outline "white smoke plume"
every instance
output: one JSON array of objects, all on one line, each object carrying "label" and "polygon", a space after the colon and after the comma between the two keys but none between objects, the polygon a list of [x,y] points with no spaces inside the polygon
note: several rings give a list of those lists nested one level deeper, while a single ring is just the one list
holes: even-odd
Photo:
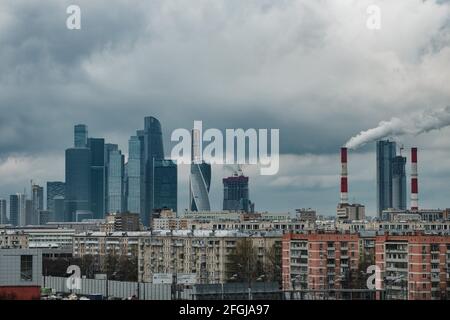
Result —
[{"label": "white smoke plume", "polygon": [[404,135],[418,135],[433,130],[442,128],[450,125],[450,106],[434,110],[427,110],[421,113],[416,114],[403,118],[392,117],[390,121],[381,121],[377,127],[364,131],[362,131],[357,135],[351,138],[344,146],[350,149],[355,149],[371,142],[388,137],[396,137]]}]

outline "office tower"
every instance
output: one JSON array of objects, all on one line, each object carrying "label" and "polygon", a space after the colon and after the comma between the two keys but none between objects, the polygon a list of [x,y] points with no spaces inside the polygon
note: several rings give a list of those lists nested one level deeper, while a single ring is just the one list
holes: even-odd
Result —
[{"label": "office tower", "polygon": [[0,224],[8,224],[7,213],[6,214],[7,206],[7,201],[4,199],[0,199]]},{"label": "office tower", "polygon": [[139,213],[143,221],[141,209],[141,149],[141,139],[137,136],[131,136],[129,140],[129,153],[127,169],[127,211],[134,213]]},{"label": "office tower", "polygon": [[176,163],[170,160],[155,159],[154,164],[154,209],[171,209],[175,212],[177,212],[177,167]]},{"label": "office tower", "polygon": [[45,225],[50,222],[53,222],[54,220],[54,216],[53,212],[46,210],[39,210],[38,215],[38,224],[41,225]]},{"label": "office tower", "polygon": [[25,223],[21,225],[36,225],[38,219],[34,217],[33,202],[31,199],[26,199],[25,197]]},{"label": "office tower", "polygon": [[376,158],[377,162],[376,166],[377,182],[377,209],[378,215],[380,218],[384,209],[392,208],[392,188],[393,166],[393,160],[396,155],[396,143],[388,140],[382,140],[376,142]]},{"label": "office tower", "polygon": [[[27,201],[26,194],[22,193],[17,193],[18,201],[18,221],[17,225],[21,226],[25,226],[27,223]],[[31,206],[28,207],[31,208]]]},{"label": "office tower", "polygon": [[109,152],[108,161],[108,213],[118,212],[122,212],[124,209],[124,200],[123,202],[124,194],[123,182],[124,172],[124,156],[122,155],[120,150],[114,150]]},{"label": "office tower", "polygon": [[37,225],[39,221],[39,211],[44,210],[44,188],[41,186],[34,184],[33,183],[31,187],[32,193],[32,209],[31,216],[29,222],[29,224],[33,225]]},{"label": "office tower", "polygon": [[109,213],[109,202],[108,204],[109,199],[108,195],[109,185],[109,180],[108,182],[109,176],[109,159],[111,151],[115,151],[119,150],[117,144],[105,143],[105,155],[104,153],[105,159],[105,213]]},{"label": "office tower", "polygon": [[124,167],[123,186],[124,190],[123,195],[123,210],[125,213],[128,209],[127,210],[128,188],[128,162],[125,162]]},{"label": "office tower", "polygon": [[19,224],[19,198],[17,194],[13,195],[10,195],[10,206],[9,210],[10,212],[9,216],[10,224],[14,226],[18,226]]},{"label": "office tower", "polygon": [[232,211],[237,211],[250,212],[249,190],[248,185],[249,178],[243,175],[244,174],[238,175],[236,172],[234,175],[223,179],[224,193],[223,210]]},{"label": "office tower", "polygon": [[155,159],[164,159],[164,155],[163,146],[161,124],[155,117],[145,117],[144,122],[144,130],[138,132],[143,142],[143,145],[141,158],[143,162],[143,185],[141,197],[143,197],[143,205],[141,207],[144,225],[149,226],[152,212],[155,208],[154,199],[154,173],[153,171]]},{"label": "office tower", "polygon": [[190,211],[210,211],[209,193],[211,178],[211,165],[203,161],[201,155],[202,151],[200,141],[201,141],[200,132],[198,129],[193,129],[192,132],[191,157],[190,178]]},{"label": "office tower", "polygon": [[66,221],[65,214],[65,198],[62,196],[55,196],[53,199],[53,220],[57,222],[62,222]]},{"label": "office tower", "polygon": [[74,221],[75,217],[75,212],[78,210],[90,210],[90,194],[91,154],[90,148],[70,148],[66,150],[65,159],[65,170],[66,190],[65,202],[66,206],[65,211],[65,221]]},{"label": "office tower", "polygon": [[77,148],[83,148],[87,147],[88,130],[86,125],[82,124],[79,124],[74,126],[74,147]]},{"label": "office tower", "polygon": [[405,168],[406,164],[406,157],[400,156],[395,156],[392,161],[392,208],[402,210],[406,210],[406,201],[407,196],[406,183],[406,172]]},{"label": "office tower", "polygon": [[53,212],[55,212],[54,205],[54,198],[58,196],[64,198],[65,194],[65,184],[64,182],[56,181],[50,181],[48,182],[47,183],[47,210]]},{"label": "office tower", "polygon": [[88,147],[91,153],[91,161],[90,185],[91,183],[90,190],[91,193],[90,198],[91,209],[94,219],[100,219],[104,218],[105,210],[105,196],[106,192],[105,187],[105,144],[103,138],[88,138]]}]

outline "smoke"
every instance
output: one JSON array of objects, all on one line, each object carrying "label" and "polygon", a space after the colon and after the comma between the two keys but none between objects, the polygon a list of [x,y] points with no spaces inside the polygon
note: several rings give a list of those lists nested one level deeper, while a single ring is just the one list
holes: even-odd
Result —
[{"label": "smoke", "polygon": [[404,135],[418,135],[433,130],[442,128],[450,125],[450,106],[447,107],[434,110],[427,110],[421,113],[414,114],[403,118],[394,117],[387,121],[381,121],[377,127],[364,131],[353,137],[345,144],[346,148],[355,149],[371,142],[388,137],[396,137]]}]

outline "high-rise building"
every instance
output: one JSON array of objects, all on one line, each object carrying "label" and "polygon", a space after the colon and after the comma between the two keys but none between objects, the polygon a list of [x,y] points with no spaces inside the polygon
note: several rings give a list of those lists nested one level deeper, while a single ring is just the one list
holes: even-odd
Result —
[{"label": "high-rise building", "polygon": [[77,148],[83,148],[87,147],[88,130],[86,125],[82,124],[79,124],[74,126],[74,147]]},{"label": "high-rise building", "polygon": [[111,152],[119,150],[118,146],[117,144],[105,143],[105,155],[104,153],[105,159],[105,213],[107,214],[109,211],[109,202],[108,204],[109,199],[108,195],[109,185],[109,180],[108,182],[109,176],[109,160],[110,154]]},{"label": "high-rise building", "polygon": [[62,196],[55,196],[53,199],[53,220],[57,222],[65,222],[66,218],[65,217],[65,198]]},{"label": "high-rise building", "polygon": [[33,183],[31,188],[32,192],[32,210],[30,219],[29,224],[33,225],[37,225],[39,222],[39,211],[44,210],[44,188],[41,186],[34,184]]},{"label": "high-rise building", "polygon": [[161,124],[155,117],[145,117],[144,122],[144,130],[137,132],[142,137],[143,145],[141,157],[141,161],[143,162],[143,188],[141,196],[143,199],[143,206],[141,206],[143,221],[144,225],[149,226],[152,212],[155,208],[154,197],[154,173],[153,171],[155,159],[164,159],[164,155]]},{"label": "high-rise building", "polygon": [[393,204],[392,199],[392,194],[393,160],[396,155],[396,143],[388,140],[382,140],[376,142],[376,155],[377,163],[376,167],[377,177],[377,209],[378,215],[380,218],[384,209],[392,208]]},{"label": "high-rise building", "polygon": [[10,224],[12,224],[14,226],[18,226],[19,224],[19,198],[17,194],[13,195],[10,195],[10,205],[9,209],[10,213],[9,216]]},{"label": "high-rise building", "polygon": [[119,149],[109,152],[108,173],[108,213],[119,212],[124,211],[124,186],[123,182],[124,174],[124,157]]},{"label": "high-rise building", "polygon": [[407,158],[402,156],[395,156],[392,161],[392,208],[396,209],[405,210],[407,203],[407,194],[406,171],[405,169]]},{"label": "high-rise building", "polygon": [[171,160],[166,160],[156,159],[154,162],[154,209],[171,209],[175,212],[177,212],[177,167],[176,163]]},{"label": "high-rise building", "polygon": [[55,212],[54,203],[54,198],[58,196],[59,197],[64,197],[65,195],[65,183],[60,181],[50,181],[48,182],[47,183],[47,210],[53,212]]},{"label": "high-rise building", "polygon": [[249,191],[248,184],[249,178],[242,174],[240,175],[236,174],[234,175],[223,179],[224,193],[223,210],[232,211],[238,211],[249,212],[250,210],[251,204],[249,200]]},{"label": "high-rise building", "polygon": [[0,224],[8,224],[8,220],[6,211],[7,209],[7,201],[4,199],[0,199]]},{"label": "high-rise building", "polygon": [[141,176],[142,178],[141,169],[141,139],[137,136],[132,136],[129,140],[129,153],[127,169],[127,211],[134,213],[139,213],[143,220],[141,209]]},{"label": "high-rise building", "polygon": [[65,214],[66,215],[65,220],[70,221],[74,221],[75,217],[75,212],[78,210],[90,210],[90,199],[91,191],[90,193],[91,159],[91,152],[89,148],[70,148],[66,150],[65,161],[66,192],[65,201],[66,205]]},{"label": "high-rise building", "polygon": [[21,225],[37,225],[38,217],[36,218],[34,217],[33,202],[31,199],[25,199],[25,223]]},{"label": "high-rise building", "polygon": [[190,179],[190,202],[189,206],[191,211],[210,211],[210,207],[209,194],[211,178],[211,165],[203,161],[201,155],[202,153],[200,141],[201,141],[200,132],[198,129],[193,129],[192,132],[191,156]]},{"label": "high-rise building", "polygon": [[91,193],[90,197],[92,214],[95,219],[103,219],[105,212],[105,198],[106,193],[105,186],[105,144],[103,138],[88,138],[88,148],[90,149],[91,155],[90,191]]}]

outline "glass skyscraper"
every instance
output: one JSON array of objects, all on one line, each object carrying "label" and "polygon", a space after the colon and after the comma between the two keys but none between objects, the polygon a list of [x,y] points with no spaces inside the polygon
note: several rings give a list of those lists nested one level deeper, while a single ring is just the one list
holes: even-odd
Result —
[{"label": "glass skyscraper", "polygon": [[105,193],[106,195],[105,186],[105,143],[103,138],[88,138],[88,147],[91,153],[91,174],[90,172],[91,185],[90,189],[91,193],[90,197],[91,205],[91,209],[94,219],[103,219],[105,212]]},{"label": "glass skyscraper", "polygon": [[378,216],[381,217],[383,210],[393,207],[393,191],[393,161],[396,156],[396,143],[392,141],[386,140],[381,140],[376,143],[376,162],[377,198],[377,208]]},{"label": "glass skyscraper", "polygon": [[65,183],[60,181],[50,181],[48,182],[47,183],[47,210],[53,212],[54,214],[55,210],[54,203],[54,198],[58,196],[61,197],[65,197]]},{"label": "glass skyscraper", "polygon": [[30,224],[35,225],[39,224],[39,212],[44,209],[44,188],[41,186],[33,184],[32,187],[32,206],[31,213]]},{"label": "glass skyscraper", "polygon": [[405,169],[407,160],[406,157],[401,156],[397,156],[393,158],[392,164],[393,168],[392,179],[392,208],[403,210],[406,210],[407,206],[407,194],[406,171]]},{"label": "glass skyscraper", "polygon": [[8,224],[8,220],[6,211],[7,209],[7,201],[4,199],[0,199],[0,224]]},{"label": "glass skyscraper", "polygon": [[120,212],[124,212],[124,186],[123,182],[124,178],[124,157],[120,150],[114,150],[109,152],[108,161],[108,213]]},{"label": "glass skyscraper", "polygon": [[90,197],[91,193],[90,191],[91,187],[90,183],[91,169],[91,152],[89,148],[70,148],[66,150],[65,159],[65,166],[66,188],[65,192],[66,216],[66,221],[74,221],[76,210],[90,210]]},{"label": "glass skyscraper", "polygon": [[9,216],[10,224],[14,226],[18,226],[19,224],[19,199],[17,194],[15,195],[10,195],[10,205],[9,209],[10,213]]},{"label": "glass skyscraper", "polygon": [[86,125],[82,124],[79,124],[74,126],[74,147],[77,148],[83,148],[87,147],[88,130]]},{"label": "glass skyscraper", "polygon": [[190,182],[189,181],[190,202],[189,206],[191,211],[210,211],[210,207],[209,194],[211,178],[211,165],[202,161],[202,153],[200,139],[200,132],[197,128],[192,130],[191,153]]},{"label": "glass skyscraper", "polygon": [[164,160],[158,159],[154,161],[154,209],[171,209],[175,212],[177,212],[177,167],[176,163],[171,160]]},{"label": "glass skyscraper", "polygon": [[137,136],[131,136],[129,140],[129,153],[127,169],[127,210],[133,213],[138,213],[141,215],[141,219],[143,219],[141,208],[141,180],[142,176],[141,169],[141,139]]},{"label": "glass skyscraper", "polygon": [[149,226],[152,213],[155,208],[154,191],[154,174],[153,170],[154,166],[154,160],[159,159],[164,159],[163,143],[162,138],[162,131],[160,122],[155,117],[145,117],[144,122],[144,130],[138,132],[141,138],[143,143],[141,158],[143,166],[142,176],[143,189],[142,187],[143,194],[141,194],[143,201],[141,208],[143,221],[144,225]]},{"label": "glass skyscraper", "polygon": [[248,212],[250,211],[249,190],[248,184],[249,178],[243,175],[235,175],[223,179],[224,193],[223,210],[232,211],[239,211]]}]

